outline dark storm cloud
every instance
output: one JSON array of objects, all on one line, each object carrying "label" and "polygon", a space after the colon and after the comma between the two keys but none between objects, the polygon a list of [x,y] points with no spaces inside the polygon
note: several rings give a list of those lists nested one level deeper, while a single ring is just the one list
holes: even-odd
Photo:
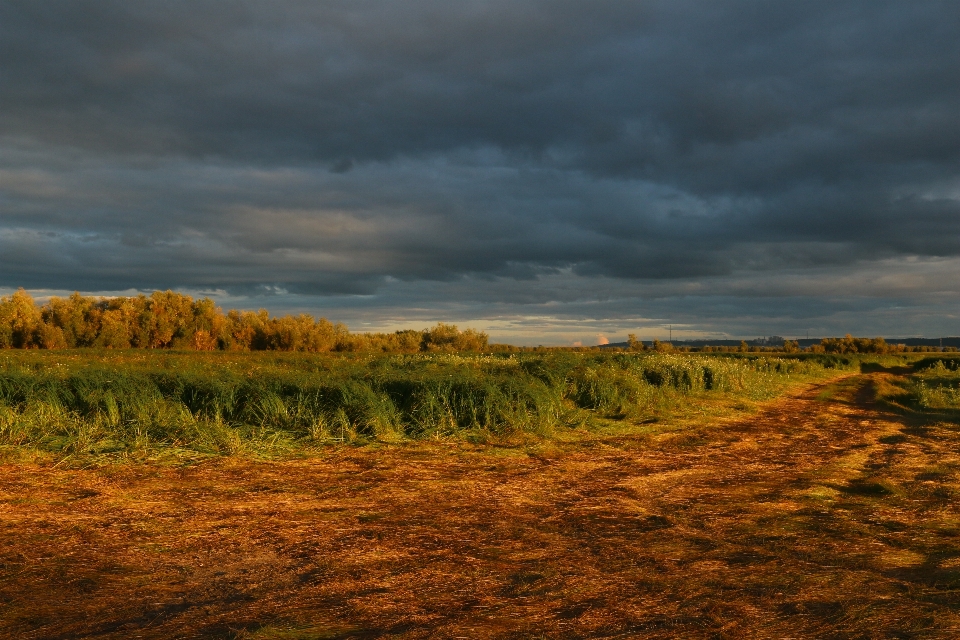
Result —
[{"label": "dark storm cloud", "polygon": [[446,282],[445,296],[472,300],[483,289],[487,305],[508,299],[514,282],[530,300],[561,295],[543,279],[564,277],[579,298],[590,299],[598,279],[611,278],[648,292],[662,279],[679,291],[688,283],[744,283],[763,291],[768,277],[779,278],[794,287],[827,286],[851,268],[894,269],[897,260],[960,256],[960,9],[952,2],[709,2],[439,1],[87,2],[0,2],[0,285],[92,289],[220,287],[234,292],[280,290],[303,294],[382,293],[398,283]]}]

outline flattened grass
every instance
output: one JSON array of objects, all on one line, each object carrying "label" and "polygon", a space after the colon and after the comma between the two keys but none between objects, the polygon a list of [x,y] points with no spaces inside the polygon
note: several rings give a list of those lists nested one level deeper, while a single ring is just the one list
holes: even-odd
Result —
[{"label": "flattened grass", "polygon": [[[820,387],[766,404],[754,413],[716,428],[700,417],[680,429],[660,429],[642,437],[603,437],[562,444],[543,438],[534,446],[476,446],[467,441],[420,439],[403,446],[338,447],[312,459],[258,460],[221,457],[190,465],[96,465],[86,469],[25,464],[5,465],[0,495],[4,535],[0,535],[0,636],[34,638],[102,637],[347,638],[736,638],[950,638],[960,626],[960,428],[905,418],[875,402],[872,392],[889,373],[846,376],[826,401],[817,398]],[[697,401],[720,398],[705,390]]]}]

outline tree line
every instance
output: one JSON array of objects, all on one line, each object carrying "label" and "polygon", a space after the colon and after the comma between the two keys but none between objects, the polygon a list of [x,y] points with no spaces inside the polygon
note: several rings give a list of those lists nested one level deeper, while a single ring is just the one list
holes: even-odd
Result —
[{"label": "tree line", "polygon": [[635,334],[629,334],[626,351],[688,352],[749,353],[803,353],[854,354],[890,354],[914,352],[957,352],[956,347],[912,346],[888,343],[883,337],[868,338],[857,337],[847,334],[843,337],[824,338],[818,343],[802,348],[796,340],[785,340],[781,346],[769,346],[751,345],[742,340],[739,346],[712,346],[708,345],[699,347],[683,346],[675,347],[672,343],[654,340],[649,345],[636,339]]},{"label": "tree line", "polygon": [[[445,351],[530,351],[553,350],[557,347],[517,347],[510,345],[489,345],[487,333],[442,323],[425,330],[403,330],[390,333],[351,333],[345,325],[306,314],[272,317],[266,310],[252,311],[231,310],[225,313],[208,298],[196,299],[170,290],[132,297],[89,297],[75,293],[65,298],[54,297],[41,306],[22,288],[12,295],[0,298],[0,348],[116,348],[180,349],[209,350],[336,352],[368,351],[402,353]],[[819,344],[801,348],[797,342],[788,340],[778,347],[760,347],[741,342],[739,347],[706,346],[702,347],[676,346],[655,340],[649,346],[630,334],[626,349],[610,348],[614,351],[695,352],[804,352],[843,354],[874,354],[941,351],[935,347],[889,344],[882,338],[857,338],[848,334],[842,338],[823,338]],[[608,350],[603,347],[561,348],[579,351]],[[942,351],[957,351],[949,346]]]},{"label": "tree line", "polygon": [[148,296],[99,298],[74,294],[66,298],[54,297],[41,306],[22,288],[12,295],[0,298],[0,348],[33,348],[50,349],[73,348],[233,350],[261,350],[323,352],[375,351],[404,353],[440,351],[482,351],[488,348],[488,334],[470,329],[460,330],[454,325],[440,323],[431,329],[398,331],[391,333],[351,333],[345,325],[306,314],[273,317],[265,310],[224,312],[209,298],[194,299],[190,296],[170,291],[157,291]]}]

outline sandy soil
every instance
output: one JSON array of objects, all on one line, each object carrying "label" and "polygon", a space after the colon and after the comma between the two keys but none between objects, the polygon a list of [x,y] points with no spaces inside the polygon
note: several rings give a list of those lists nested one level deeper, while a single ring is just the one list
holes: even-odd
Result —
[{"label": "sandy soil", "polygon": [[658,435],[612,438],[534,449],[424,443],[375,449],[342,448],[307,461],[263,462],[222,459],[184,467],[133,464],[76,469],[11,464],[0,467],[0,637],[19,638],[960,638],[960,433],[955,425],[910,423],[873,405],[871,389],[886,373],[851,376],[772,403],[758,415]]}]

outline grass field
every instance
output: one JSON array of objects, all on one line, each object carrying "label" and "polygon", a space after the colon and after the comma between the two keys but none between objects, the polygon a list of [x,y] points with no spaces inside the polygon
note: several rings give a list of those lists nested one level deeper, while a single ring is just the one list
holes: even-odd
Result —
[{"label": "grass field", "polygon": [[960,413],[960,357],[925,357],[912,363],[911,375],[903,380],[901,387],[905,392],[898,394],[894,394],[894,398],[906,406],[931,414],[939,414],[945,417],[957,418]]},{"label": "grass field", "polygon": [[0,483],[0,637],[35,639],[99,638],[350,639],[379,638],[955,638],[960,631],[960,436],[952,393],[960,379],[952,361],[941,358],[804,359],[550,353],[515,356],[348,357],[124,352],[2,353],[5,454]]},{"label": "grass field", "polygon": [[771,398],[799,382],[819,379],[856,364],[855,359],[832,356],[782,357],[729,357],[700,355],[551,353],[500,355],[427,354],[362,356],[134,351],[0,351],[0,445],[70,456],[152,457],[159,454],[190,455],[306,453],[334,442],[360,443],[453,438],[482,442],[522,437],[576,437],[576,431],[628,428],[707,409],[720,410]]}]

